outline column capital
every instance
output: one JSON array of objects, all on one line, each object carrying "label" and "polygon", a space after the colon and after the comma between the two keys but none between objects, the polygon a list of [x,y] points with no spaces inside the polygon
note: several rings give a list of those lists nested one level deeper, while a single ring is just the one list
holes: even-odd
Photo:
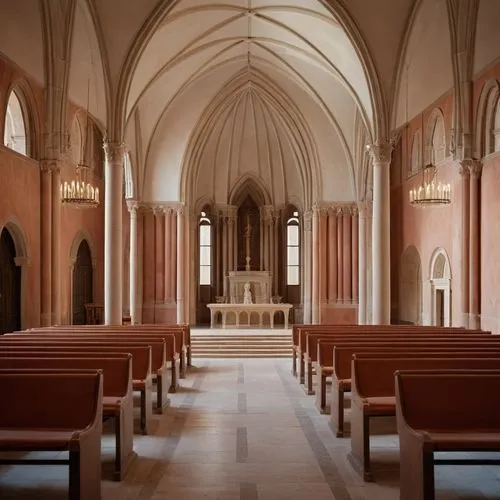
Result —
[{"label": "column capital", "polygon": [[112,164],[117,163],[122,163],[124,156],[127,151],[127,148],[125,144],[121,142],[104,142],[103,147],[105,154],[106,161]]},{"label": "column capital", "polygon": [[140,204],[137,200],[129,199],[127,200],[126,201],[127,207],[130,213],[136,215],[140,208]]},{"label": "column capital", "polygon": [[366,145],[366,149],[368,153],[369,153],[373,163],[382,163],[389,164],[391,160],[391,156],[393,148],[392,144],[388,142],[376,142],[378,143]]},{"label": "column capital", "polygon": [[173,214],[174,210],[172,207],[168,206],[164,206],[163,205],[162,210],[165,216],[171,216]]},{"label": "column capital", "polygon": [[186,207],[181,205],[179,205],[176,209],[177,214],[178,216],[182,216],[186,214]]},{"label": "column capital", "polygon": [[61,161],[57,159],[44,159],[40,161],[40,168],[41,172],[45,173],[52,172],[58,173],[61,169]]},{"label": "column capital", "polygon": [[357,208],[358,213],[360,217],[361,218],[366,218],[371,213],[373,201],[371,200],[366,199],[358,201]]},{"label": "column capital", "polygon": [[482,164],[481,160],[476,159],[472,158],[466,158],[459,162],[460,167],[459,168],[459,172],[461,176],[470,176],[474,178],[480,178],[482,173],[483,164]]},{"label": "column capital", "polygon": [[153,213],[156,218],[162,216],[164,213],[164,207],[160,205],[153,205],[152,208]]}]

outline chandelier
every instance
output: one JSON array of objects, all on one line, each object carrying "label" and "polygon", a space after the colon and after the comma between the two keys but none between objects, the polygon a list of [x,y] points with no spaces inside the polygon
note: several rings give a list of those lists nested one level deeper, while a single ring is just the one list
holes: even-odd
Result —
[{"label": "chandelier", "polygon": [[60,197],[62,203],[75,208],[90,208],[99,206],[99,188],[93,187],[89,180],[92,168],[85,164],[85,155],[87,153],[87,141],[89,134],[89,110],[90,88],[90,79],[89,77],[87,91],[87,105],[85,117],[85,134],[83,138],[83,151],[84,159],[76,166],[76,176],[75,180],[62,182],[60,188]]},{"label": "chandelier", "polygon": [[65,181],[61,183],[60,190],[61,199],[62,203],[75,208],[88,208],[97,207],[99,204],[99,189],[95,187],[87,180],[90,170],[89,166],[83,165],[78,165],[76,172],[76,176],[75,180],[69,181]]},{"label": "chandelier", "polygon": [[423,167],[422,172],[422,183],[417,187],[411,188],[409,192],[409,200],[411,205],[416,206],[427,206],[446,205],[451,203],[451,184],[444,184],[437,180],[437,169],[435,165],[431,163]]}]

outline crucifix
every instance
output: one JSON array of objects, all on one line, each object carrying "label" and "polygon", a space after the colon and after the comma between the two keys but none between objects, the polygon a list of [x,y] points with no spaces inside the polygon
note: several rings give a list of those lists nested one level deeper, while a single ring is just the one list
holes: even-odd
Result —
[{"label": "crucifix", "polygon": [[250,224],[250,218],[248,214],[247,215],[247,219],[244,234],[246,249],[246,263],[245,268],[246,272],[251,270],[250,261],[251,260],[250,255],[250,246],[251,234],[252,228]]}]

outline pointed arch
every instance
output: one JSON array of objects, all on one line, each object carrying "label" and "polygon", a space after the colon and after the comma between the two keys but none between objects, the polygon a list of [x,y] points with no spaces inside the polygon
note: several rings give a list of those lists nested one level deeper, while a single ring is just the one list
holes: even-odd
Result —
[{"label": "pointed arch", "polygon": [[426,165],[431,163],[435,165],[445,160],[447,155],[446,146],[446,137],[444,119],[442,109],[435,107],[431,113],[427,121],[424,139],[424,160]]},{"label": "pointed arch", "polygon": [[498,123],[500,90],[500,83],[495,79],[489,79],[484,85],[481,91],[476,111],[476,121],[474,151],[475,158],[481,158],[500,149],[500,123]]},{"label": "pointed arch", "polygon": [[248,195],[256,202],[259,207],[272,204],[271,197],[262,179],[252,174],[247,173],[240,177],[233,186],[229,194],[229,198],[228,203],[231,205],[239,206]]}]

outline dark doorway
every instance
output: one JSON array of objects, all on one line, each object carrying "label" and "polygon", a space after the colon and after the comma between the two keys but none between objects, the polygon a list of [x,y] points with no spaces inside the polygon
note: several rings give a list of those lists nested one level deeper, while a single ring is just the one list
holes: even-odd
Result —
[{"label": "dark doorway", "polygon": [[436,289],[436,326],[444,326],[445,319],[444,308],[444,290],[440,289]]},{"label": "dark doorway", "polygon": [[16,252],[15,244],[11,235],[6,228],[1,232],[0,241],[0,333],[12,332],[21,329],[21,268],[15,264]]},{"label": "dark doorway", "polygon": [[86,240],[83,240],[79,247],[73,273],[73,319],[72,323],[76,325],[86,324],[85,309],[85,304],[93,303],[93,275],[91,251]]}]

